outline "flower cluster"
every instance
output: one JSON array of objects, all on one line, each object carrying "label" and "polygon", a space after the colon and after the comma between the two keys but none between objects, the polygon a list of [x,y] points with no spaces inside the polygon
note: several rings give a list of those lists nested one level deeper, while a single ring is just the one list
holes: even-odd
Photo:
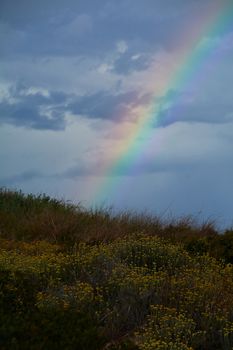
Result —
[{"label": "flower cluster", "polygon": [[69,348],[66,342],[71,342],[70,348],[77,346],[81,349],[99,349],[95,343],[87,346],[91,334],[102,339],[99,343],[110,343],[114,339],[129,339],[134,349],[151,350],[157,349],[182,350],[200,349],[229,350],[233,348],[233,265],[223,265],[207,255],[192,257],[179,245],[175,245],[157,237],[150,238],[142,235],[136,235],[106,243],[96,244],[78,243],[68,249],[60,245],[39,241],[29,243],[2,239],[0,247],[0,304],[2,311],[0,315],[1,324],[10,325],[0,329],[0,339],[8,339],[7,345],[10,349],[13,334],[22,334],[27,331],[29,323],[33,325],[32,335],[40,337],[46,343],[48,335],[42,335],[46,327],[65,327],[64,320],[69,319],[75,330],[77,322],[85,322],[84,330],[75,340],[80,343],[74,343],[63,334],[59,334],[65,342],[64,348]]}]

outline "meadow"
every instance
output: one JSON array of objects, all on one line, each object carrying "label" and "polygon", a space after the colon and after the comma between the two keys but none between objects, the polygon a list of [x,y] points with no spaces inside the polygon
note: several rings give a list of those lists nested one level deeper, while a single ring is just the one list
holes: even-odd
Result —
[{"label": "meadow", "polygon": [[133,350],[202,350],[233,350],[233,228],[219,233],[213,222],[198,223],[191,217],[167,220],[152,215],[124,212],[114,215],[111,210],[103,209],[87,210],[81,206],[51,198],[45,195],[26,195],[19,191],[12,191],[2,188],[0,192],[0,349],[22,349]]}]

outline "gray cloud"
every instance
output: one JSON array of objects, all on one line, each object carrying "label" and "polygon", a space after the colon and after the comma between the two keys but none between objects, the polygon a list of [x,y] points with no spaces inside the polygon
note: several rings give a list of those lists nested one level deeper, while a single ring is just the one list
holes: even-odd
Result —
[{"label": "gray cloud", "polygon": [[3,178],[0,178],[0,185],[3,186],[11,186],[16,184],[21,183],[27,182],[32,180],[39,179],[46,177],[45,175],[38,171],[32,170],[28,171],[27,171],[14,175]]},{"label": "gray cloud", "polygon": [[0,123],[8,123],[17,126],[21,126],[29,128],[39,129],[58,130],[64,130],[65,127],[64,114],[57,110],[52,111],[49,118],[46,114],[41,113],[36,106],[29,106],[25,101],[16,105],[14,104],[3,103],[5,102],[0,103],[0,110],[1,116]]},{"label": "gray cloud", "polygon": [[191,122],[208,123],[227,123],[233,121],[233,100],[229,99],[229,96],[221,101],[221,98],[217,98],[213,100],[212,96],[200,96],[191,95],[173,90],[169,90],[167,94],[162,98],[158,102],[158,108],[159,112],[156,120],[155,121],[155,125],[164,127],[179,121]]},{"label": "gray cloud", "polygon": [[86,14],[79,14],[70,22],[62,26],[59,30],[59,34],[65,38],[63,39],[71,39],[76,40],[74,39],[79,38],[91,32],[92,28],[92,20],[90,16]]},{"label": "gray cloud", "polygon": [[130,49],[115,60],[113,68],[114,71],[119,74],[129,74],[133,72],[133,71],[137,71],[146,70],[150,65],[152,60],[152,56],[148,54],[140,53],[135,54],[135,52],[131,49]]},{"label": "gray cloud", "polygon": [[[146,4],[140,0],[101,1],[85,0],[78,1],[72,0],[57,0],[56,5],[52,2],[45,1],[35,2],[37,1],[23,0],[19,2],[13,0],[2,0],[0,6],[0,20],[4,35],[1,48],[1,55],[13,57],[17,55],[39,56],[58,55],[62,56],[95,54],[103,57],[106,52],[111,52],[116,41],[123,39],[128,42],[134,55],[140,50],[144,53],[152,53],[160,46],[171,50],[176,44],[176,38],[182,35],[187,20],[192,23],[198,22],[201,11],[213,6],[213,4],[228,0],[214,0],[198,1],[192,0],[188,1],[182,0],[173,1],[149,0]],[[134,68],[141,68],[140,64]]]},{"label": "gray cloud", "polygon": [[[9,88],[9,98],[4,98],[0,103],[0,123],[5,123],[28,128],[55,130],[64,130],[66,126],[66,121],[65,116],[66,112],[70,112],[75,115],[81,115],[91,119],[97,119],[110,120],[118,123],[124,121],[129,120],[133,121],[135,117],[133,113],[134,108],[139,107],[147,107],[151,102],[152,94],[141,94],[136,90],[117,94],[113,92],[100,91],[96,93],[82,96],[71,94],[67,94],[61,91],[51,91],[47,94],[41,92],[40,89],[32,91],[21,82],[19,82]],[[212,100],[212,95],[208,96],[197,95],[194,93],[184,93],[170,89],[167,94],[159,99],[155,100],[155,110],[158,110],[158,114],[155,114],[154,125],[157,127],[165,127],[171,124],[181,121],[189,122],[212,123],[226,123],[233,120],[233,105],[230,93],[225,98]]]},{"label": "gray cloud", "polygon": [[[44,95],[40,92],[30,93],[23,84],[19,83],[9,89],[10,97],[16,99],[16,101],[12,102],[5,98],[0,103],[0,123],[5,123],[28,128],[58,130],[64,130],[65,127],[64,104],[66,98],[65,94],[58,92],[54,92],[49,96]],[[47,109],[47,114],[42,108]]]},{"label": "gray cloud", "polygon": [[[19,83],[10,87],[9,92],[10,99],[4,98],[0,103],[0,123],[5,123],[28,128],[55,130],[64,130],[66,126],[65,113],[70,112],[75,115],[81,115],[93,119],[104,119],[118,122],[132,118],[132,108],[147,104],[152,95],[147,94],[141,95],[136,91],[131,91],[124,93],[120,93],[116,95],[103,91],[90,95],[78,96],[74,94],[68,94],[57,91],[52,91],[46,95],[39,91],[33,93],[23,83]],[[10,101],[13,97],[14,101]]]},{"label": "gray cloud", "polygon": [[[143,159],[129,166],[131,160],[125,159],[124,163],[122,160],[122,166],[116,170],[113,176],[121,177],[122,176],[133,176],[131,177],[139,176],[147,174],[162,173],[168,173],[179,170],[180,173],[186,170],[190,170],[196,166],[196,165],[193,159],[188,160],[178,160],[174,161],[160,160],[154,163],[151,158],[146,158],[148,159]],[[93,176],[97,177],[101,177],[105,176],[105,162],[100,159],[98,160],[93,160],[90,162],[79,161],[77,165],[72,167],[68,169],[64,172],[60,174],[55,175],[62,178],[67,178],[74,179],[80,177]],[[113,165],[114,164],[115,160],[112,160]]]},{"label": "gray cloud", "polygon": [[112,120],[118,122],[125,120],[131,116],[131,108],[141,105],[143,105],[147,102],[151,96],[147,94],[141,96],[137,91],[131,91],[115,95],[105,92],[101,92],[94,94],[85,96],[78,98],[72,105],[71,103],[69,107],[74,114],[79,114],[84,115],[90,118],[94,118],[107,119]]},{"label": "gray cloud", "polygon": [[[198,123],[191,125],[188,123],[176,123],[164,129],[159,129],[151,135],[151,139],[148,143],[138,147],[138,151],[133,157],[131,153],[121,156],[120,166],[114,168],[114,176],[129,176],[136,177],[148,174],[177,174],[197,172],[201,172],[205,169],[217,168],[232,171],[232,153],[231,151],[233,143],[231,136],[233,128],[233,123],[218,125],[214,125]],[[119,164],[119,159],[112,156],[111,148],[107,148],[103,151],[99,152],[91,152],[80,157],[76,160],[76,164],[68,169],[60,175],[61,177],[74,179],[79,177],[88,176],[102,177],[106,175],[106,167],[110,169],[113,164]],[[164,145],[160,146],[163,140]]]}]

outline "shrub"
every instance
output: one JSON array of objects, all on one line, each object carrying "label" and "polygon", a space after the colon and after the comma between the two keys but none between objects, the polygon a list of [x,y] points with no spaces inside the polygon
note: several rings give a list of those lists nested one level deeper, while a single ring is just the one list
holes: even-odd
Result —
[{"label": "shrub", "polygon": [[139,349],[146,350],[152,350],[156,349],[167,350],[191,350],[195,348],[192,345],[196,347],[201,340],[203,335],[201,332],[197,332],[195,323],[192,319],[188,318],[183,314],[176,311],[176,309],[167,308],[159,305],[151,306],[151,312],[146,325],[143,329],[142,332],[138,334],[138,343]]}]

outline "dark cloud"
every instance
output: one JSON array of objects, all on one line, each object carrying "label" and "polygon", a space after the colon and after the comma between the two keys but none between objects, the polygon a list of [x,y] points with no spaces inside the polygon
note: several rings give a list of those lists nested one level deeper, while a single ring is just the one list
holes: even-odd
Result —
[{"label": "dark cloud", "polygon": [[[91,0],[57,0],[56,5],[51,1],[45,1],[23,0],[19,2],[12,0],[2,0],[0,6],[0,27],[4,33],[1,38],[1,55],[13,57],[17,54],[31,56],[66,55],[82,55],[93,54],[101,56],[113,50],[115,42],[122,39],[127,41],[135,55],[139,49],[146,53],[154,52],[158,47],[173,48],[176,43],[175,39],[181,36],[187,21],[196,23],[203,9],[225,0],[212,0],[200,1],[192,0],[188,1],[182,0],[171,1],[151,0],[145,2],[141,0],[122,0],[118,1],[112,0],[95,1]],[[141,69],[139,62],[137,67]]]},{"label": "dark cloud", "polygon": [[3,186],[9,186],[14,185],[20,183],[26,182],[40,178],[42,178],[46,176],[39,171],[31,170],[29,171],[27,171],[14,175],[3,178],[0,178],[0,185]]},{"label": "dark cloud", "polygon": [[179,92],[174,90],[170,90],[165,96],[158,101],[158,114],[155,120],[155,126],[167,126],[176,122],[180,121],[189,122],[210,123],[210,124],[231,122],[233,119],[233,104],[231,100],[226,101],[225,99],[221,100],[221,96],[220,98],[212,100],[212,96],[206,96],[206,98],[202,98],[202,96],[190,96]]},{"label": "dark cloud", "polygon": [[[137,107],[145,107],[151,104],[152,94],[141,94],[137,91],[130,91],[123,93],[114,94],[113,92],[102,91],[92,94],[80,96],[73,94],[67,94],[61,91],[52,91],[46,94],[36,89],[28,88],[20,82],[10,87],[9,92],[10,99],[3,99],[0,103],[0,122],[28,128],[55,130],[64,130],[66,126],[65,113],[69,112],[75,115],[80,115],[92,119],[100,119],[118,122],[129,120],[133,121],[135,117],[134,110]],[[226,123],[233,120],[233,105],[230,93],[227,97],[213,100],[211,95],[204,98],[201,93],[198,96],[173,90],[169,90],[167,94],[161,98],[155,100],[155,110],[154,123],[155,127],[165,127],[176,122],[182,121],[187,122],[195,122],[215,124]]]},{"label": "dark cloud", "polygon": [[0,123],[6,123],[11,124],[17,126],[22,126],[28,128],[38,129],[59,130],[64,130],[65,126],[64,115],[60,110],[54,109],[51,111],[50,116],[48,116],[40,111],[38,106],[28,104],[28,100],[26,98],[24,101],[16,104],[11,104],[4,101],[0,103]]},{"label": "dark cloud", "polygon": [[134,71],[138,71],[145,70],[150,66],[152,58],[152,56],[148,54],[137,53],[137,54],[131,49],[130,49],[115,60],[113,69],[116,73],[121,74],[129,74],[133,72]]},{"label": "dark cloud", "polygon": [[[74,94],[67,94],[57,91],[51,91],[48,95],[41,92],[32,91],[20,82],[10,88],[9,91],[10,99],[3,99],[0,103],[0,122],[28,128],[55,130],[64,130],[66,126],[65,113],[70,112],[75,115],[81,115],[93,119],[106,119],[118,122],[132,118],[132,109],[138,106],[147,104],[152,95],[148,94],[141,95],[136,91],[130,91],[125,93],[121,93],[116,95],[103,91],[90,95],[78,96]],[[9,101],[13,99],[15,101]]]},{"label": "dark cloud", "polygon": [[[30,93],[30,89],[28,89],[21,83],[19,83],[9,89],[10,98],[16,99],[13,103],[8,99],[3,99],[0,103],[0,123],[5,123],[28,128],[40,129],[59,130],[64,130],[66,124],[64,114],[65,110],[64,103],[67,97],[63,92],[54,92],[47,96],[40,92]],[[43,109],[47,109],[47,114]]]},{"label": "dark cloud", "polygon": [[166,126],[178,121],[208,123],[212,124],[217,123],[225,123],[233,121],[233,108],[232,104],[228,105],[225,104],[221,106],[216,102],[210,105],[208,103],[200,105],[194,104],[187,105],[179,104],[175,104],[168,109],[162,111],[159,115],[159,125]]},{"label": "dark cloud", "polygon": [[31,91],[29,87],[21,81],[18,81],[16,84],[12,85],[9,89],[9,94],[11,98],[15,98],[17,99],[19,98],[26,99],[28,102],[37,106],[44,105],[50,105],[52,104],[63,105],[71,95],[65,93],[61,91],[50,91],[49,93],[45,93],[43,94],[40,89],[36,89],[39,91]]},{"label": "dark cloud", "polygon": [[120,121],[125,120],[131,116],[131,109],[136,106],[143,105],[147,102],[151,95],[146,94],[141,96],[137,91],[129,91],[131,92],[122,93],[115,95],[105,92],[99,92],[95,94],[85,96],[78,98],[74,102],[69,105],[69,107],[74,114],[79,114],[87,116],[88,118],[92,118],[107,119],[115,121]]}]

